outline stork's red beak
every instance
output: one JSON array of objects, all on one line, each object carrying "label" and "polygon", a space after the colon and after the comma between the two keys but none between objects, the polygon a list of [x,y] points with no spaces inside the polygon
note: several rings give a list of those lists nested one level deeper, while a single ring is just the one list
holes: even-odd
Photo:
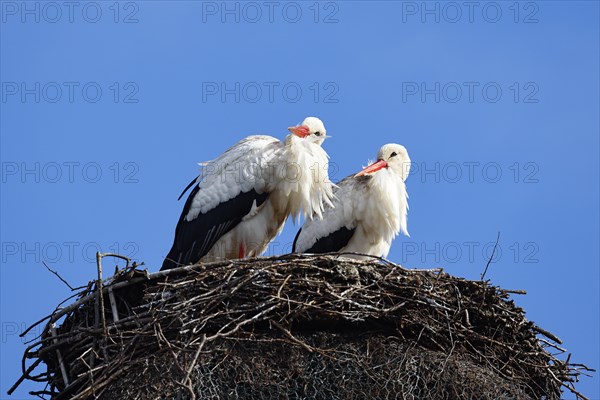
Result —
[{"label": "stork's red beak", "polygon": [[364,175],[373,173],[384,168],[387,168],[388,166],[387,162],[383,160],[378,160],[365,168],[355,175],[355,177],[362,176]]},{"label": "stork's red beak", "polygon": [[309,135],[309,129],[307,126],[301,125],[297,125],[299,126],[289,127],[288,130],[295,135],[301,138],[304,138]]}]

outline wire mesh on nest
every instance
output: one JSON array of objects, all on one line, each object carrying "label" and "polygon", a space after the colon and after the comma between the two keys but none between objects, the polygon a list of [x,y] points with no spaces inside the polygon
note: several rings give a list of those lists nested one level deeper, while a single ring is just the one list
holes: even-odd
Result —
[{"label": "wire mesh on nest", "polygon": [[[586,367],[557,359],[551,352],[563,353],[559,339],[524,318],[524,311],[509,299],[510,292],[481,281],[470,281],[448,275],[440,270],[410,270],[383,260],[357,261],[338,256],[287,255],[278,257],[237,260],[185,267],[151,274],[131,267],[121,271],[103,285],[88,285],[75,303],[52,314],[40,340],[29,347],[24,357],[36,360],[28,369],[23,363],[24,377],[48,384],[46,389],[34,393],[53,399],[118,399],[227,399],[560,399],[562,387],[582,398],[573,385]],[[42,361],[47,365],[47,372],[33,376],[34,368]],[[63,322],[55,329],[55,321]]]}]

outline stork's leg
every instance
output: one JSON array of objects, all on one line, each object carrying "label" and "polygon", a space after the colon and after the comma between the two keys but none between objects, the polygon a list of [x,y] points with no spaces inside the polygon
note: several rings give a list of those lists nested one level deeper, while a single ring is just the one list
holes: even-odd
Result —
[{"label": "stork's leg", "polygon": [[240,258],[241,259],[246,257],[246,252],[245,243],[241,242],[239,247],[238,254],[238,258]]}]

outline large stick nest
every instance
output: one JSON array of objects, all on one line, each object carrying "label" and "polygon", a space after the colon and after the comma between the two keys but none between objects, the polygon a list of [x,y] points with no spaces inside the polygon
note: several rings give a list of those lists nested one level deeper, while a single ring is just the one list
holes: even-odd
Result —
[{"label": "large stick nest", "polygon": [[[559,339],[525,319],[524,312],[509,299],[511,292],[482,281],[470,281],[448,275],[440,270],[409,270],[383,260],[359,262],[338,256],[290,256],[237,260],[192,266],[152,274],[128,267],[101,285],[90,283],[76,302],[53,313],[39,341],[28,348],[24,358],[35,359],[28,369],[23,362],[24,378],[46,383],[46,388],[33,394],[52,399],[151,399],[155,398],[196,399],[242,398],[249,399],[560,399],[562,387],[583,398],[573,387],[584,366],[557,359],[552,353],[562,353]],[[47,365],[47,372],[33,374],[42,361]]]}]

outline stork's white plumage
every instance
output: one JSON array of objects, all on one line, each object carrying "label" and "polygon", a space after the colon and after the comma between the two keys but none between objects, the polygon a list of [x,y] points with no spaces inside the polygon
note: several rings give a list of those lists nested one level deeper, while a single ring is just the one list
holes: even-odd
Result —
[{"label": "stork's white plumage", "polygon": [[215,159],[202,164],[201,174],[183,192],[193,186],[176,228],[174,243],[162,266],[161,270],[194,263],[257,256],[264,252],[269,244],[280,231],[289,216],[297,217],[302,214],[306,217],[321,216],[326,205],[332,205],[332,185],[327,175],[328,156],[321,146],[326,136],[325,126],[318,118],[308,117],[300,125],[288,128],[291,133],[282,141],[270,136],[251,136],[239,142]]},{"label": "stork's white plumage", "polygon": [[[410,158],[404,146],[397,144],[385,144],[378,152],[377,160],[361,171],[342,180],[334,190],[335,199],[333,206],[327,207],[321,220],[307,220],[297,234],[293,246],[293,252],[304,253],[352,252],[384,257],[389,253],[392,241],[400,231],[408,236],[407,226],[408,196],[405,184],[410,168]],[[360,256],[347,255],[354,258],[364,258]]]}]

